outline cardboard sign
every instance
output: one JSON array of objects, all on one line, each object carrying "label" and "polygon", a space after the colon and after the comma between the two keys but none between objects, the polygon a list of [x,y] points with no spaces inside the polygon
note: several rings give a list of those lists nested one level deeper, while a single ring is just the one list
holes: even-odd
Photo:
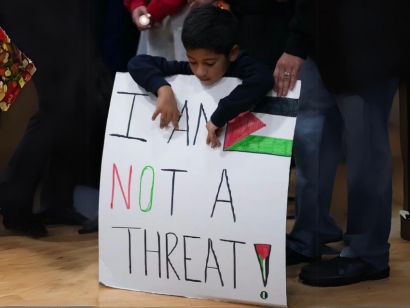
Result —
[{"label": "cardboard sign", "polygon": [[100,282],[107,286],[124,289],[205,299],[277,306],[286,306],[285,226],[290,162],[300,83],[289,97],[280,99],[268,96],[250,112],[244,113],[227,125],[221,137],[222,148],[212,149],[206,145],[207,132],[205,126],[220,99],[228,95],[241,81],[226,77],[212,87],[203,86],[195,76],[177,76],[168,79],[175,93],[182,116],[179,120],[179,130],[159,128],[159,116],[156,122],[151,121],[157,99],[138,86],[128,74],[117,74],[111,104],[107,127],[101,178],[99,216]]}]

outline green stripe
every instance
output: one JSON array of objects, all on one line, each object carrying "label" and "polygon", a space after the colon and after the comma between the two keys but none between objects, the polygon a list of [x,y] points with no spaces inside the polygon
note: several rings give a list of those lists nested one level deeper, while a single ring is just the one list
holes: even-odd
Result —
[{"label": "green stripe", "polygon": [[290,157],[292,155],[292,151],[293,141],[291,140],[260,136],[250,135],[240,141],[225,150],[226,151],[248,152],[251,153],[266,154],[273,155]]}]

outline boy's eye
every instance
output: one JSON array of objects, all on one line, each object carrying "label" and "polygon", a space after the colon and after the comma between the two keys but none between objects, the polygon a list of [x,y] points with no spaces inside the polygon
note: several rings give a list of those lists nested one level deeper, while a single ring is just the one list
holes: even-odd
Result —
[{"label": "boy's eye", "polygon": [[215,65],[215,61],[214,63],[206,63],[204,64],[210,67],[214,65]]},{"label": "boy's eye", "polygon": [[198,63],[194,62],[189,62],[190,65],[196,65]]}]

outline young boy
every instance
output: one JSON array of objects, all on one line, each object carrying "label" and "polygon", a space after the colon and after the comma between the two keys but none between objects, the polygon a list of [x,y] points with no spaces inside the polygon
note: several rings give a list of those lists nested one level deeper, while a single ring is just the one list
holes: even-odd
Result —
[{"label": "young boy", "polygon": [[241,113],[248,111],[259,100],[263,99],[273,87],[273,75],[269,70],[244,53],[239,51],[238,45],[236,45],[237,21],[231,12],[211,5],[193,9],[185,20],[182,33],[182,41],[187,53],[189,62],[168,61],[163,58],[144,55],[136,56],[129,62],[128,67],[131,76],[138,84],[158,97],[156,110],[152,117],[152,121],[160,114],[160,128],[165,128],[171,121],[176,129],[178,128],[178,117],[181,116],[172,89],[164,77],[180,74],[185,75],[195,75],[205,85],[209,86],[214,84],[223,77],[235,77],[243,80],[242,84],[238,86],[226,97],[220,100],[219,104],[206,126],[208,133],[206,143],[213,148],[221,146],[218,138],[222,127],[229,121],[235,118]]}]

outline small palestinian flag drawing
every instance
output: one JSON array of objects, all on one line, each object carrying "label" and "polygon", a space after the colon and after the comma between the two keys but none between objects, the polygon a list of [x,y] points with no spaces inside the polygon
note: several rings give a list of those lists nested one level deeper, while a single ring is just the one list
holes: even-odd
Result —
[{"label": "small palestinian flag drawing", "polygon": [[281,98],[268,96],[263,101],[259,103],[249,112],[242,113],[236,118],[229,122],[227,126],[223,151],[242,152],[290,157],[292,153],[294,126],[296,122],[296,117],[298,105],[298,98],[286,97]]},{"label": "small palestinian flag drawing", "polygon": [[269,273],[269,262],[271,250],[271,245],[267,244],[254,244],[255,250],[259,263],[261,271],[264,287],[268,286],[267,285]]}]

